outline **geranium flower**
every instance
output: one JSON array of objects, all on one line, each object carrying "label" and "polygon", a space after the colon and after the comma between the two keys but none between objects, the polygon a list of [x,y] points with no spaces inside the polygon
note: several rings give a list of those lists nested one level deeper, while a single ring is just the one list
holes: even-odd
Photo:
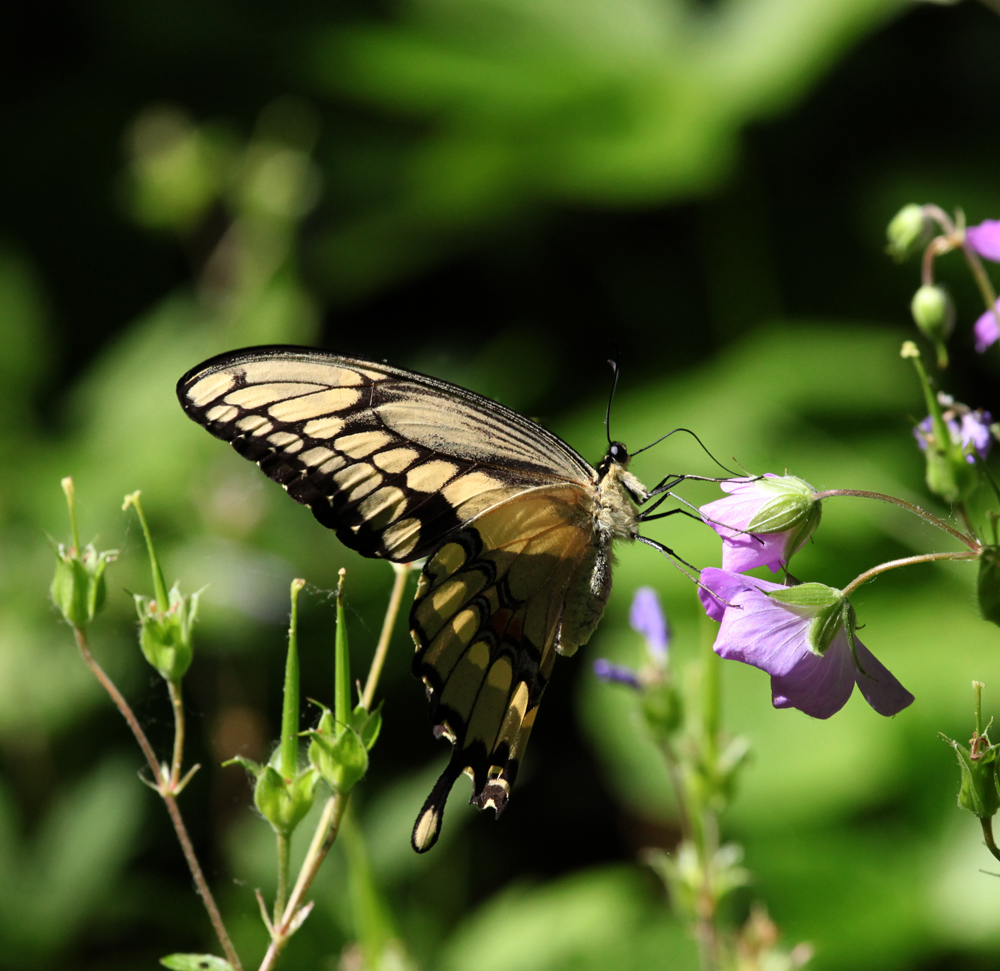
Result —
[{"label": "geranium flower", "polygon": [[[913,702],[913,697],[853,634],[855,658],[845,625],[845,601],[839,591],[816,583],[791,588],[711,567],[702,571],[699,596],[709,616],[722,622],[713,648],[722,658],[739,660],[771,674],[772,702],[776,708],[794,707],[816,718],[828,718],[842,708],[856,685],[876,713],[893,716]],[[799,599],[796,604],[777,597]]]},{"label": "geranium flower", "polygon": [[[974,465],[976,452],[984,460],[991,450],[993,440],[990,428],[992,421],[991,413],[983,409],[971,410],[957,404],[955,409],[951,409],[944,414],[945,422],[953,442],[960,444],[967,462]],[[933,437],[933,419],[929,416],[914,427],[914,435],[923,451]],[[959,411],[959,407],[966,410]]]},{"label": "geranium flower", "polygon": [[969,246],[982,257],[991,261],[1000,262],[1000,220],[986,220],[975,226],[971,226],[966,229],[966,240]]},{"label": "geranium flower", "polygon": [[821,506],[813,497],[814,493],[811,485],[796,477],[767,474],[761,477],[724,480],[719,486],[730,495],[699,508],[702,517],[723,539],[722,569],[741,573],[762,566],[768,566],[773,573],[786,566],[792,554],[802,547],[819,523]]},{"label": "geranium flower", "polygon": [[[977,320],[974,325],[975,350],[981,354],[1000,339],[1000,326],[998,326],[996,312],[991,309],[982,314]],[[997,308],[1000,309],[1000,300],[997,300]]]}]

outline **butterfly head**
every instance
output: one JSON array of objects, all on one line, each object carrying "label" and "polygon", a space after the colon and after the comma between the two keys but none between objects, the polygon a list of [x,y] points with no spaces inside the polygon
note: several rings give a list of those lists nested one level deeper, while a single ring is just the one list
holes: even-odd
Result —
[{"label": "butterfly head", "polygon": [[627,469],[630,458],[627,447],[621,442],[614,441],[610,443],[606,454],[597,467],[597,471],[600,479],[604,478],[613,466],[615,466],[622,470]]}]

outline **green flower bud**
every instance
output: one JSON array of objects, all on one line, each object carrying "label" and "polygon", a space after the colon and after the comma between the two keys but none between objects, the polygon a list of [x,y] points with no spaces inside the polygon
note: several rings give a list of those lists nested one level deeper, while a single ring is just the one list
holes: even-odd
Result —
[{"label": "green flower bud", "polygon": [[318,727],[306,733],[311,737],[308,755],[311,764],[333,791],[348,793],[366,773],[368,766],[368,753],[375,743],[381,728],[381,717],[379,709],[369,714],[360,704],[352,712],[349,725],[338,725],[332,712],[324,706]]},{"label": "green flower bud", "polygon": [[280,750],[276,750],[270,762],[263,766],[247,758],[239,757],[227,761],[224,765],[241,764],[255,777],[254,802],[258,810],[277,833],[286,835],[292,833],[311,808],[315,798],[315,789],[319,777],[313,768],[307,768],[297,772],[290,778],[285,778],[275,765],[280,759]]},{"label": "green flower bud", "polygon": [[75,493],[72,477],[65,477],[60,483],[66,497],[71,527],[72,545],[58,544],[55,550],[57,561],[55,573],[50,588],[50,595],[54,603],[68,623],[79,629],[86,627],[102,607],[106,598],[105,571],[108,563],[116,559],[118,554],[117,550],[97,552],[91,543],[81,553],[75,511]]},{"label": "green flower bud", "polygon": [[907,204],[895,215],[887,227],[888,253],[899,262],[926,244],[930,237],[931,221],[925,216],[922,206],[915,204]]},{"label": "green flower bud", "polygon": [[915,322],[922,333],[934,344],[937,353],[939,369],[947,366],[948,360],[945,345],[954,330],[955,318],[955,308],[950,296],[944,288],[938,285],[924,285],[919,288],[911,302],[911,311]]},{"label": "green flower bud", "polygon": [[196,617],[201,590],[190,596],[182,596],[176,583],[169,592],[169,601],[166,609],[158,602],[137,594],[134,597],[140,624],[140,646],[144,656],[165,680],[176,682],[180,680],[187,671],[193,657],[192,630]]},{"label": "green flower bud", "polygon": [[50,589],[51,598],[69,624],[80,629],[85,628],[94,618],[105,602],[106,596],[105,570],[108,563],[116,559],[118,552],[114,550],[97,552],[91,543],[80,553],[74,548],[59,544],[56,551],[57,563]]},{"label": "green flower bud", "polygon": [[958,798],[958,806],[970,811],[980,818],[986,819],[995,815],[1000,807],[1000,792],[997,787],[997,759],[1000,746],[991,745],[985,736],[974,735],[971,749],[951,739],[944,738],[955,750],[961,774],[961,786]]},{"label": "green flower bud", "polygon": [[979,558],[979,570],[977,588],[979,607],[983,619],[1000,625],[1000,546],[994,545],[984,546]]}]

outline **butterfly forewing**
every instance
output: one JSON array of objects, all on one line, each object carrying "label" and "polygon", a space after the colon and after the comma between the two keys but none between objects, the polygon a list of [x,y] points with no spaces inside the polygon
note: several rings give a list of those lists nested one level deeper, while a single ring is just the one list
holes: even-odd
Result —
[{"label": "butterfly forewing", "polygon": [[509,409],[451,384],[370,362],[300,349],[278,347],[231,353],[212,359],[183,376],[177,393],[187,414],[263,469],[349,546],[366,555],[407,562],[428,555],[446,533],[514,493],[555,481],[585,481],[594,475],[590,466],[561,440]]}]

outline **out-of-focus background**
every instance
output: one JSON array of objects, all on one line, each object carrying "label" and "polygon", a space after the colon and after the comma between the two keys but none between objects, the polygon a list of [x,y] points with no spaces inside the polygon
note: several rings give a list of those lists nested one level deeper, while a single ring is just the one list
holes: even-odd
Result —
[{"label": "out-of-focus background", "polygon": [[[288,580],[301,575],[313,585],[303,602],[304,695],[331,700],[332,586],[345,565],[355,670],[367,665],[391,582],[389,567],[351,554],[255,469],[182,417],[172,390],[179,375],[212,353],[253,343],[304,343],[391,361],[458,382],[540,419],[594,462],[602,455],[610,352],[623,367],[612,431],[635,449],[679,424],[695,429],[717,456],[757,472],[790,470],[820,488],[869,488],[928,504],[910,425],[924,413],[911,368],[897,356],[919,270],[885,258],[884,224],[907,201],[964,207],[971,222],[1000,216],[1000,17],[986,5],[861,0],[405,0],[395,3],[103,2],[11,5],[3,10],[0,181],[0,822],[0,967],[15,969],[140,969],[167,952],[212,950],[213,940],[161,805],[136,777],[141,760],[123,723],[85,671],[46,594],[53,562],[47,543],[68,535],[59,477],[75,476],[83,540],[121,549],[91,641],[165,754],[170,738],[170,706],[136,647],[132,592],[150,592],[140,534],[121,497],[140,488],[168,573],[190,591],[207,584],[188,690],[191,757],[204,765],[181,802],[247,964],[265,947],[252,889],[273,890],[269,828],[251,812],[244,771],[218,765],[235,754],[264,758],[277,732]],[[409,676],[411,642],[400,624],[384,678],[385,728],[356,801],[383,907],[414,966],[444,969],[693,969],[694,949],[636,854],[679,837],[660,760],[639,729],[629,693],[593,679],[592,659],[639,660],[642,642],[625,624],[631,593],[642,582],[658,587],[672,621],[679,678],[710,631],[697,612],[694,588],[650,548],[621,549],[607,619],[575,660],[559,660],[512,801],[499,823],[453,800],[439,847],[419,858],[408,847],[409,826],[446,754],[429,731],[422,688]],[[772,708],[764,674],[724,665],[725,724],[754,747],[724,834],[742,843],[756,882],[732,903],[736,918],[762,899],[790,945],[810,940],[820,971],[991,968],[1000,956],[1000,889],[973,818],[956,810],[954,757],[936,734],[969,737],[972,677],[986,682],[987,709],[1000,699],[997,629],[976,618],[969,567],[896,572],[864,590],[857,603],[866,642],[918,698],[893,721],[876,716],[858,697],[827,723]],[[797,576],[842,585],[876,561],[944,546],[938,535],[893,510],[842,499],[827,504],[821,531],[797,561]],[[343,859],[335,853],[284,967],[335,970],[358,930]],[[949,387],[998,414],[996,357],[974,358],[969,327],[982,308],[958,262],[944,272],[960,307]],[[633,469],[649,484],[670,472],[715,473],[704,453],[679,435],[638,458]],[[719,562],[709,530],[674,516],[649,532],[701,567]],[[697,504],[717,493],[688,489]]]}]

